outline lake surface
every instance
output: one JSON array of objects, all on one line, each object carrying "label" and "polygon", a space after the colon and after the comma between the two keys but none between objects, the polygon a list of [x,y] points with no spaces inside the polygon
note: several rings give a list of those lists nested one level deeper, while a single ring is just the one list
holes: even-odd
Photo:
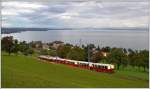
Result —
[{"label": "lake surface", "polygon": [[148,49],[149,45],[148,43],[149,39],[148,32],[147,30],[142,31],[124,30],[50,30],[46,31],[28,31],[17,33],[6,34],[2,34],[2,37],[7,36],[14,36],[14,38],[19,40],[22,41],[24,40],[28,42],[32,41],[36,41],[49,42],[55,41],[57,40],[62,41],[66,43],[70,43],[76,45],[92,43],[96,45],[96,46],[99,45],[101,47],[105,46],[116,47],[130,48],[139,50],[142,49]]}]

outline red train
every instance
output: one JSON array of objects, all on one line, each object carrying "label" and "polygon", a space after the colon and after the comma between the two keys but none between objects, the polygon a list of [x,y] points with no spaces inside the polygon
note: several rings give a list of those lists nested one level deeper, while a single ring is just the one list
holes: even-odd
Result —
[{"label": "red train", "polygon": [[114,65],[110,64],[96,63],[88,62],[80,61],[65,59],[57,57],[54,57],[42,55],[43,56],[39,56],[38,58],[43,60],[53,62],[67,65],[75,67],[77,67],[85,69],[93,70],[99,72],[104,72],[113,73],[114,71]]}]

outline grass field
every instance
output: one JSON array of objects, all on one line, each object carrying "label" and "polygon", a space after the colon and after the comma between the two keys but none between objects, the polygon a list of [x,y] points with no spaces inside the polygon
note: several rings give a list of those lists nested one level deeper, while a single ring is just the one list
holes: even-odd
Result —
[{"label": "grass field", "polygon": [[32,56],[28,56],[18,55],[19,56],[13,55],[9,56],[4,54],[2,54],[2,80],[2,84],[1,84],[3,88],[13,87],[13,88],[18,87],[25,87],[23,88],[31,87],[29,88],[38,87],[45,88],[49,87],[56,88],[60,87],[65,88],[69,88],[73,87],[78,88],[95,88],[99,87],[103,88],[105,87],[109,88],[114,87],[123,87],[121,88],[133,87],[137,88],[142,87],[149,87],[148,79],[149,81],[148,73],[135,71],[130,71],[126,70],[122,71],[117,71],[113,74],[101,73],[88,70],[78,69],[80,68],[69,67],[65,65],[61,64],[52,64],[44,62],[42,62],[38,60],[35,59],[37,58]]}]

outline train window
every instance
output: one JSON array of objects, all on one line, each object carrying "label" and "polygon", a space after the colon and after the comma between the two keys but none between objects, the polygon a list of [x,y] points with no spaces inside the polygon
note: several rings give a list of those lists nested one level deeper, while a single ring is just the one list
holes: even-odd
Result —
[{"label": "train window", "polygon": [[98,65],[96,65],[96,68],[98,68]]},{"label": "train window", "polygon": [[94,66],[97,68],[97,65]]},{"label": "train window", "polygon": [[106,66],[104,66],[104,69],[106,69]]},{"label": "train window", "polygon": [[105,66],[103,66],[103,69],[105,69]]},{"label": "train window", "polygon": [[104,66],[101,67],[104,69]]},{"label": "train window", "polygon": [[100,67],[103,68],[103,66]]},{"label": "train window", "polygon": [[104,65],[104,69],[107,69],[106,65],[105,67]]},{"label": "train window", "polygon": [[103,66],[100,66],[100,68],[103,68]]}]

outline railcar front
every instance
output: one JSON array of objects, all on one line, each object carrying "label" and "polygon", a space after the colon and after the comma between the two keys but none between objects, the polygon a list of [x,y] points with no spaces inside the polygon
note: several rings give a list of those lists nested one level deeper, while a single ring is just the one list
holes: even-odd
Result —
[{"label": "railcar front", "polygon": [[113,70],[110,64],[103,64],[97,63],[93,63],[92,66],[93,68],[92,69],[98,72],[113,72]]}]

